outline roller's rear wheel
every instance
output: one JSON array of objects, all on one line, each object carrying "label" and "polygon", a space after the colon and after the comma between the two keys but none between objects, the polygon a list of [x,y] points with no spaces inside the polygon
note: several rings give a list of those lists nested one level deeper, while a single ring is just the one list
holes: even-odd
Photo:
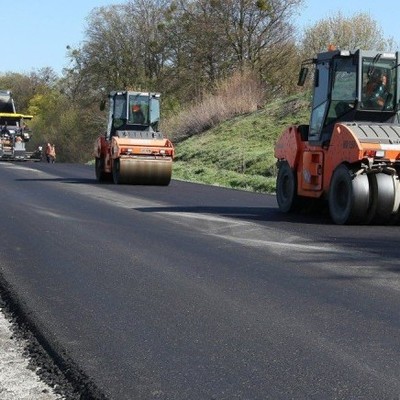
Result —
[{"label": "roller's rear wheel", "polygon": [[334,172],[331,181],[329,193],[329,209],[332,220],[337,224],[349,224],[366,223],[370,202],[370,194],[368,178],[365,174],[358,175],[353,177],[352,172],[346,165],[340,165]]},{"label": "roller's rear wheel", "polygon": [[395,176],[382,173],[370,174],[369,179],[371,193],[370,222],[374,224],[384,224],[389,222],[394,216],[394,214],[397,210],[396,203],[396,181]]},{"label": "roller's rear wheel", "polygon": [[119,184],[121,183],[120,164],[120,159],[117,159],[113,160],[113,172],[112,170],[113,180],[114,184]]},{"label": "roller's rear wheel", "polygon": [[280,164],[276,184],[276,193],[278,205],[280,210],[286,213],[296,210],[298,198],[297,193],[297,181],[295,173],[290,167],[286,161]]},{"label": "roller's rear wheel", "polygon": [[107,182],[111,180],[111,174],[104,171],[104,167],[105,163],[104,157],[99,157],[101,158],[96,157],[95,162],[95,172],[97,181],[101,183],[102,182]]}]

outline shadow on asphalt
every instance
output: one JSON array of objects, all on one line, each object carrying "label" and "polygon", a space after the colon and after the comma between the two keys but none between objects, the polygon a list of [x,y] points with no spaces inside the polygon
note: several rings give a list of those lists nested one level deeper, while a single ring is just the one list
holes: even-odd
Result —
[{"label": "shadow on asphalt", "polygon": [[74,184],[97,184],[99,183],[95,180],[97,179],[82,178],[76,179],[78,178],[28,178],[30,179],[25,178],[21,178],[19,179],[15,179],[15,181],[22,182],[62,182]]},{"label": "shadow on asphalt", "polygon": [[292,213],[288,214],[282,213],[275,207],[237,207],[215,206],[164,206],[159,207],[144,207],[134,208],[135,210],[146,213],[187,213],[208,214],[240,219],[258,221],[284,222],[300,224],[332,224],[329,215],[322,211],[312,215],[304,213]]}]

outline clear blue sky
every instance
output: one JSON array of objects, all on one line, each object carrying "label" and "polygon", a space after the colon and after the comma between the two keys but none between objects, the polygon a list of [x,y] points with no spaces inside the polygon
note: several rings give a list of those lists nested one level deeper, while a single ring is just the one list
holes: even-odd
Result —
[{"label": "clear blue sky", "polygon": [[[84,38],[87,17],[93,8],[115,4],[127,3],[123,0],[1,0],[0,24],[3,37],[3,56],[0,60],[0,74],[7,72],[13,72],[28,73],[44,67],[52,67],[57,74],[61,74],[62,68],[68,66],[68,60],[66,56],[66,46],[78,47]],[[400,43],[400,25],[398,18],[400,7],[396,2],[391,2],[391,6],[376,5],[376,0],[337,0],[333,1],[325,0],[306,0],[294,22],[300,27],[309,26],[322,19],[341,11],[344,16],[348,17],[360,12],[368,12],[382,29],[385,37],[392,37]]]},{"label": "clear blue sky", "polygon": [[125,3],[125,1],[117,0],[0,0],[0,22],[2,39],[3,57],[0,57],[0,73],[11,72],[27,73],[45,67],[52,67],[57,74],[61,74],[62,68],[68,66],[66,45],[77,48],[83,39],[87,16],[94,8],[108,5]]}]

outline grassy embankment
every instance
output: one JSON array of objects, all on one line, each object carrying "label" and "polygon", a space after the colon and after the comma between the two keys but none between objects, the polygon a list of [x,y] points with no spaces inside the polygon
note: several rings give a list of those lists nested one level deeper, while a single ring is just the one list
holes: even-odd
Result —
[{"label": "grassy embankment", "polygon": [[269,193],[274,193],[276,178],[276,160],[274,156],[274,147],[276,140],[285,128],[293,124],[308,123],[309,115],[309,101],[307,95],[303,94],[283,100],[276,101],[253,113],[236,117],[224,122],[209,130],[191,137],[175,145],[176,153],[173,169],[173,179],[183,180],[238,189]]}]

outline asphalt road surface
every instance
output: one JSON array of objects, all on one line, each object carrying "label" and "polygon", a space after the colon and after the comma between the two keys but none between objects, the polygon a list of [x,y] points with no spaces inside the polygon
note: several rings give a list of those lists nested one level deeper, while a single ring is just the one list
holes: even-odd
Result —
[{"label": "asphalt road surface", "polygon": [[283,215],[277,210],[274,196],[174,181],[167,187],[96,184],[92,167],[79,165],[32,163],[0,163],[0,277],[34,330],[63,368],[74,371],[82,378],[86,398],[195,400],[336,399],[398,399],[400,395],[400,226],[334,226],[323,212],[317,215]]}]

